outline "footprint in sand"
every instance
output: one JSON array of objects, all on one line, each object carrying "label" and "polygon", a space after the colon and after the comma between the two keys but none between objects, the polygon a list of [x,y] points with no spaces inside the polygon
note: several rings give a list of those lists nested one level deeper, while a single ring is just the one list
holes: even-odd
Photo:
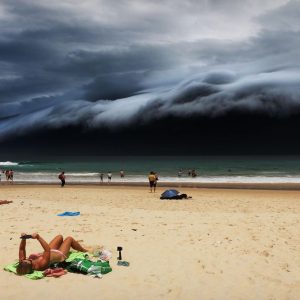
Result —
[{"label": "footprint in sand", "polygon": [[285,263],[281,265],[281,269],[287,272],[292,272],[289,270],[289,266],[288,263]]}]

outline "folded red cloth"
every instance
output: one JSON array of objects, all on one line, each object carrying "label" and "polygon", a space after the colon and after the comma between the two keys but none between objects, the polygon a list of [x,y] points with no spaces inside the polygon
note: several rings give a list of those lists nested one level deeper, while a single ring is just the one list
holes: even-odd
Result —
[{"label": "folded red cloth", "polygon": [[61,268],[55,268],[53,269],[50,268],[46,269],[43,273],[44,276],[49,277],[59,277],[66,274],[68,272],[65,269]]}]

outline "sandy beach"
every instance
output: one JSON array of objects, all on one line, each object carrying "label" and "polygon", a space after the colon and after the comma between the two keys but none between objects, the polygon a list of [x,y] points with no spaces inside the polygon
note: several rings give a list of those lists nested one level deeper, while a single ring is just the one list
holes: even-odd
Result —
[{"label": "sandy beach", "polygon": [[[99,280],[79,274],[70,273],[60,278],[46,278],[35,281],[1,270],[0,275],[0,299],[59,299],[238,299],[299,299],[300,291],[300,218],[300,190],[281,190],[180,188],[181,190],[194,198],[182,201],[162,201],[158,197],[165,188],[160,186],[156,193],[151,194],[146,186],[90,186],[76,185],[63,188],[53,185],[0,185],[0,200],[13,200],[10,204],[0,205],[1,244],[0,259],[2,267],[16,260],[18,256],[19,237],[21,232],[37,232],[48,241],[57,234],[74,237],[89,246],[102,245],[113,252],[113,256],[110,261],[113,271]],[[117,266],[117,246],[123,246],[123,259],[131,262],[129,267]],[[28,253],[39,251],[40,247],[36,240],[28,240]],[[59,217],[55,215],[65,211],[80,211],[81,215],[76,217]]]}]

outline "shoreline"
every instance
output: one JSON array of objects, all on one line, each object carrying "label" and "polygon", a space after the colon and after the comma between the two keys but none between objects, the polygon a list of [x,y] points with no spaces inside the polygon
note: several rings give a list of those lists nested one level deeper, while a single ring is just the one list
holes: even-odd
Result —
[{"label": "shoreline", "polygon": [[[285,190],[296,191],[300,190],[300,184],[294,183],[198,183],[176,182],[160,182],[157,186],[157,188],[163,187],[164,188],[184,188],[207,189],[234,189],[257,190]],[[105,183],[107,182],[99,183],[85,183],[67,182],[65,188],[68,186],[93,187],[143,187],[148,188],[148,183],[142,182],[117,182]],[[12,183],[0,182],[0,189],[4,187],[10,187],[19,186],[25,187],[40,186],[38,187],[60,186],[60,183],[55,183],[51,182],[47,183],[43,182],[25,182],[20,181]]]}]

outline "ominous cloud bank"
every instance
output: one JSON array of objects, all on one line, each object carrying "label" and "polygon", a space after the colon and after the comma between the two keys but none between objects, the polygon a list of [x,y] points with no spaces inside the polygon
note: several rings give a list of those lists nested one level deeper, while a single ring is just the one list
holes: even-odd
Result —
[{"label": "ominous cloud bank", "polygon": [[171,117],[193,117],[217,118],[232,113],[262,114],[272,118],[284,118],[300,114],[300,2],[280,0],[274,1],[225,1],[212,0],[200,1],[107,1],[103,0],[75,1],[53,1],[50,5],[43,1],[17,0],[3,0],[0,5],[0,138],[24,135],[33,130],[57,128],[80,125],[86,128],[111,128],[115,129],[145,124]]}]

